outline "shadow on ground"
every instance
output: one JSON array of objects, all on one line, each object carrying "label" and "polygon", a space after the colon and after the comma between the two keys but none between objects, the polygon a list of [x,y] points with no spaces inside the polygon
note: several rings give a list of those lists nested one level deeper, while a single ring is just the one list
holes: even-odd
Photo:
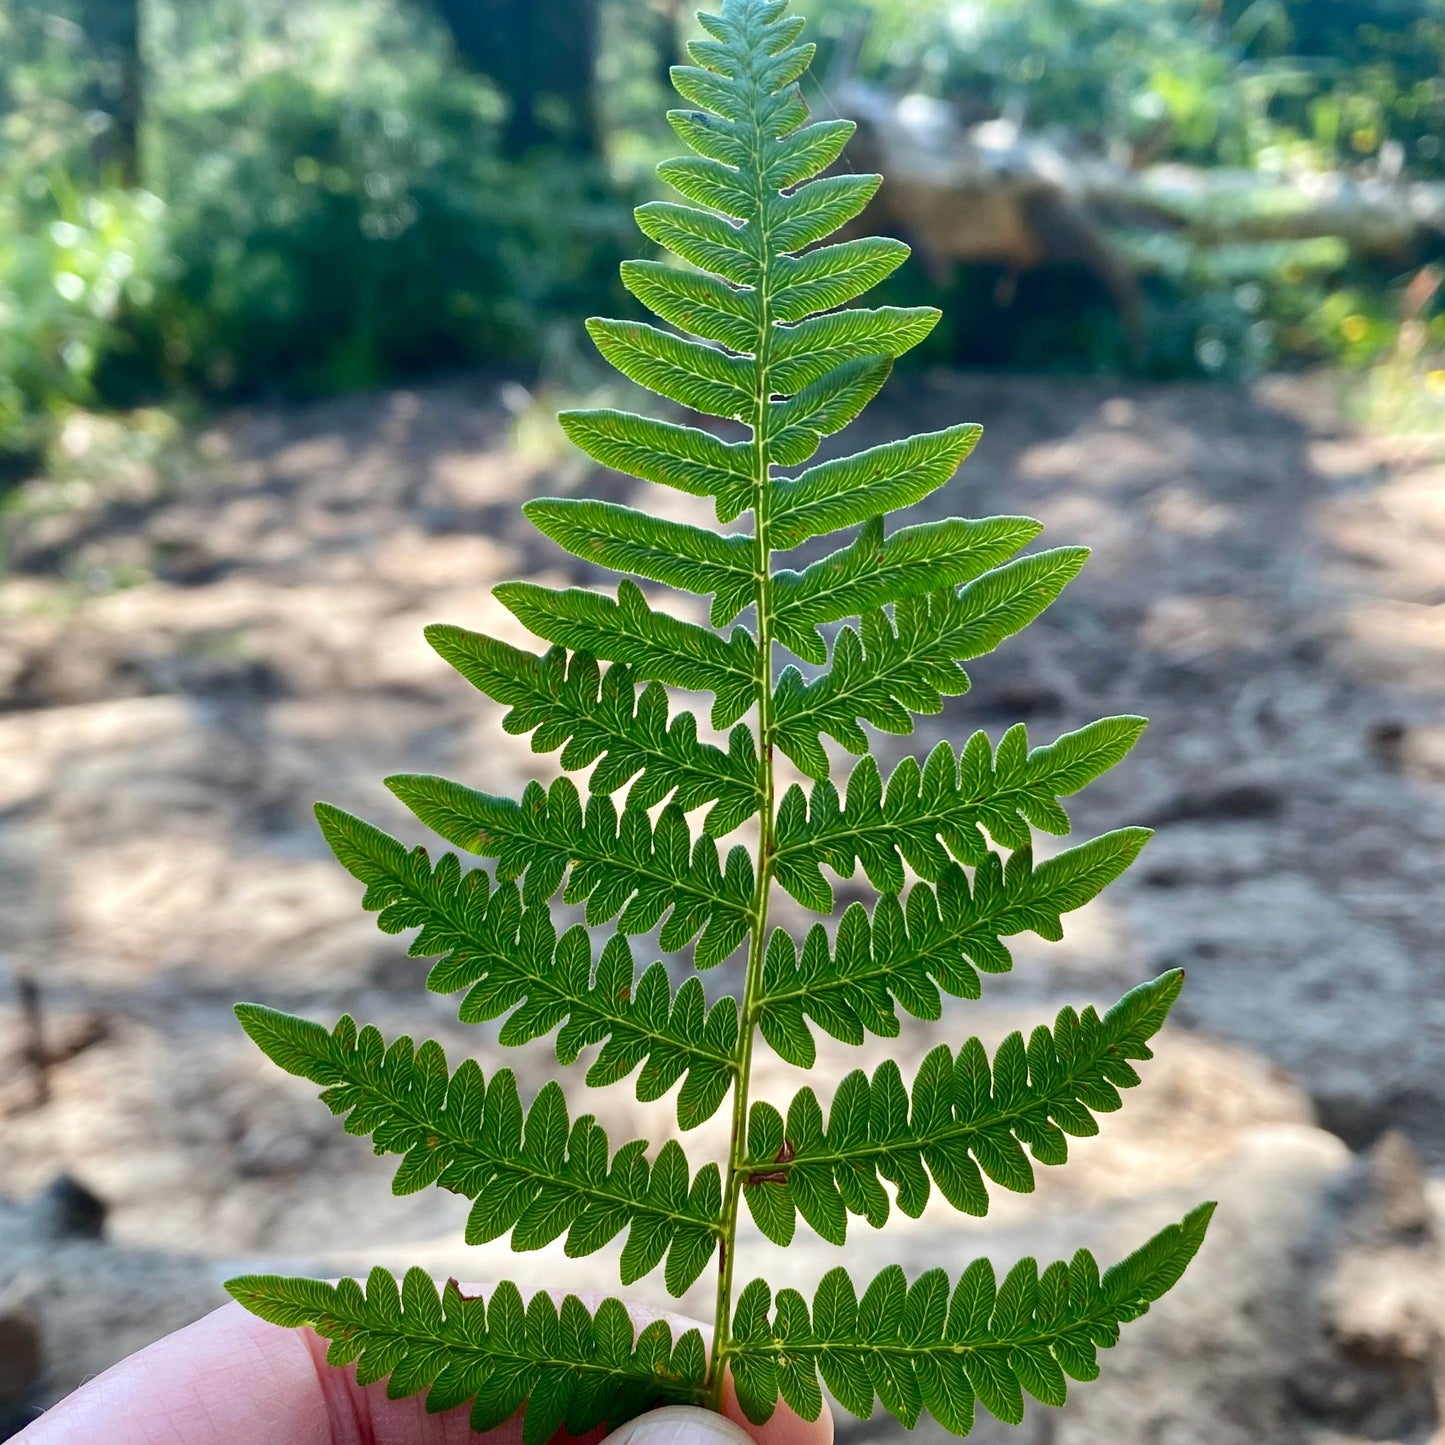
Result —
[{"label": "shadow on ground", "polygon": [[[850,446],[968,419],[985,423],[985,440],[956,480],[910,517],[1022,511],[1046,522],[1045,542],[1088,542],[1092,564],[1041,622],[973,669],[976,687],[906,739],[882,739],[879,761],[1023,718],[1036,742],[1108,712],[1146,712],[1153,723],[1132,759],[1078,801],[1077,834],[1143,821],[1160,831],[1132,873],[1070,922],[1063,945],[1020,945],[1016,972],[945,1023],[992,1037],[1071,1002],[1102,1001],[1176,963],[1190,975],[1176,1019],[1195,1034],[1165,1050],[1146,1091],[1029,1204],[1003,1199],[985,1226],[933,1210],[897,1235],[899,1257],[923,1265],[979,1251],[1128,1247],[1183,1202],[1216,1192],[1229,1204],[1199,1274],[1121,1349],[1116,1382],[1083,1394],[1032,1439],[1085,1442],[1426,1441],[1434,1430],[1438,1323],[1419,1290],[1439,1284],[1431,1185],[1414,1160],[1445,1166],[1445,870],[1445,469],[1344,428],[1325,382],[1150,388],[940,374],[899,380],[848,437]],[[178,492],[36,521],[20,531],[0,598],[0,960],[42,984],[53,1038],[89,1041],[52,1070],[50,1102],[34,1108],[18,1057],[18,1006],[0,993],[0,1135],[18,1196],[70,1169],[110,1204],[110,1244],[78,1241],[76,1263],[134,1302],[126,1329],[87,1327],[78,1309],[51,1308],[41,1399],[66,1388],[127,1344],[203,1307],[229,1263],[262,1257],[352,1268],[373,1258],[485,1271],[501,1258],[455,1247],[464,1210],[450,1195],[390,1196],[382,1163],[242,1047],[228,1005],[244,996],[331,1019],[344,1010],[495,1058],[498,1050],[421,989],[424,966],[374,931],[310,823],[310,801],[322,796],[421,840],[379,782],[390,771],[443,771],[500,794],[553,771],[424,646],[421,626],[442,619],[527,641],[487,589],[508,575],[587,585],[603,579],[528,529],[517,505],[538,493],[608,495],[707,523],[702,504],[593,471],[555,448],[514,448],[517,387],[478,378],[226,420],[211,439],[215,460]],[[173,1285],[148,1305],[128,1259],[199,1258],[193,1293]],[[16,1246],[7,1274],[46,1322],[46,1250]],[[668,1127],[619,1086],[597,1108],[611,1126]],[[815,1278],[832,1259],[822,1246],[767,1260],[757,1265]],[[129,571],[150,581],[90,596],[71,579]],[[555,1067],[542,1047],[506,1058],[534,1086]],[[887,1051],[920,1053],[939,1033],[919,1026]],[[606,1255],[562,1276],[606,1285]]]}]

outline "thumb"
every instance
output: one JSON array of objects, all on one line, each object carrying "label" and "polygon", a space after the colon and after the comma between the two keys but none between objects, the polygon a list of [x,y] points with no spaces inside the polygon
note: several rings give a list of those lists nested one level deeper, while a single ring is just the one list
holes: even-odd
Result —
[{"label": "thumb", "polygon": [[615,1430],[602,1441],[600,1445],[753,1445],[753,1439],[742,1427],[723,1415],[695,1406],[678,1405],[664,1407],[638,1417]]}]

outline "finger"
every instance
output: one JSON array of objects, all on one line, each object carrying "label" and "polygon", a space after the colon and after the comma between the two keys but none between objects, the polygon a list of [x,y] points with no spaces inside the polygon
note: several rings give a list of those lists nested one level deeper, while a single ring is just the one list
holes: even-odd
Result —
[{"label": "finger", "polygon": [[[779,1419],[777,1415],[763,1427],[744,1426],[734,1419],[694,1406],[669,1406],[650,1412],[620,1427],[603,1441],[601,1445],[754,1445],[759,1434],[771,1441],[777,1440]],[[816,1432],[818,1426],[810,1426],[791,1415],[792,1420],[805,1431]],[[827,1416],[826,1437],[831,1440],[831,1419]]]},{"label": "finger", "polygon": [[606,1437],[601,1445],[753,1445],[753,1438],[733,1420],[708,1410],[693,1406],[669,1406],[653,1411],[623,1425]]},{"label": "finger", "polygon": [[834,1423],[828,1403],[824,1401],[822,1412],[818,1420],[810,1422],[799,1416],[785,1401],[779,1400],[772,1416],[763,1425],[755,1425],[747,1420],[738,1402],[732,1379],[729,1375],[725,1388],[724,1413],[734,1422],[758,1445],[833,1445]]},{"label": "finger", "polygon": [[[337,1369],[325,1364],[326,1344],[309,1331],[277,1329],[231,1304],[121,1362],[62,1402],[16,1437],[24,1445],[77,1445],[103,1439],[110,1445],[478,1445],[521,1445],[521,1414],[483,1436],[468,1430],[468,1406],[431,1416],[425,1411],[424,1396],[390,1401],[383,1385],[357,1386],[353,1368]],[[757,1445],[832,1445],[832,1421],[826,1410],[818,1422],[803,1422],[782,1402],[769,1422],[759,1427],[745,1421],[729,1381],[724,1410]],[[711,1331],[684,1317],[630,1302],[628,1308],[638,1330],[658,1319],[667,1320],[675,1338],[688,1328],[700,1328],[706,1341]],[[594,1311],[605,1295],[584,1293],[580,1297]],[[604,1432],[599,1428],[581,1439],[594,1445]]]},{"label": "finger", "polygon": [[81,1388],[19,1434],[21,1445],[76,1445],[93,1440],[118,1445],[254,1445],[269,1439],[277,1445],[333,1445],[324,1394],[308,1342],[300,1333],[272,1328],[234,1305],[228,1305],[126,1359]]}]

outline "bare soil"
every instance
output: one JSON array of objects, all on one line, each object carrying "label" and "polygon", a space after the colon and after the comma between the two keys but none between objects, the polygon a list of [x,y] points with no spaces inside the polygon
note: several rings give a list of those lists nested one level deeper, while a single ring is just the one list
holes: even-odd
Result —
[{"label": "bare soil", "polygon": [[[440,619],[528,641],[488,588],[511,575],[588,586],[605,578],[531,532],[517,506],[536,494],[605,495],[707,523],[704,505],[592,469],[551,441],[513,383],[477,377],[309,406],[235,413],[205,437],[196,472],[177,488],[145,483],[19,526],[0,600],[0,1132],[5,1192],[23,1199],[68,1170],[108,1203],[109,1237],[87,1267],[166,1280],[158,1300],[117,1307],[101,1339],[57,1305],[40,1399],[203,1306],[238,1260],[345,1269],[376,1259],[482,1272],[503,1267],[502,1256],[459,1247],[463,1203],[440,1193],[392,1197],[385,1167],[240,1038],[229,1005],[245,997],[331,1020],[343,1011],[501,1063],[493,1031],[464,1030],[398,941],[378,935],[312,824],[311,801],[323,797],[424,842],[380,782],[389,771],[439,771],[502,794],[556,770],[425,647],[422,625]],[[848,437],[850,447],[968,419],[985,424],[979,451],[914,517],[1024,512],[1047,523],[1043,542],[1090,544],[1092,563],[1040,622],[971,669],[975,687],[907,738],[879,738],[880,762],[1022,719],[1037,742],[1109,712],[1144,712],[1153,722],[1133,757],[1076,802],[1076,835],[1142,822],[1160,831],[1126,879],[1068,922],[1064,944],[1019,943],[1016,971],[934,1028],[909,1030],[892,1053],[1044,1019],[1063,1002],[1100,1002],[1174,964],[1189,970],[1173,1053],[1081,1166],[1050,1176],[1036,1206],[1058,1222],[1167,1205],[1214,1169],[1253,1200],[1298,1147],[1316,1179],[1342,1180],[1355,1152],[1398,1130],[1432,1166],[1445,1165],[1445,465],[1345,425],[1329,380],[1150,388],[940,373],[899,379]],[[22,976],[38,982],[53,1049],[49,1102],[34,1104],[17,991]],[[1359,1424],[1301,1404],[1296,1381],[1268,1438],[1345,1441]],[[623,1084],[594,1105],[617,1140],[627,1127],[667,1131],[666,1105],[644,1110]],[[961,1226],[931,1212],[910,1249],[928,1263]],[[1231,1440],[1230,1428],[1165,1433],[1145,1419],[1115,1440]],[[566,1282],[608,1284],[610,1256],[579,1266],[547,1257]],[[547,1049],[506,1056],[530,1087],[556,1070]],[[1002,1200],[997,1240],[1047,1237]],[[1434,1406],[1424,1408],[1387,1439],[1427,1439]],[[704,981],[712,994],[737,982],[728,965]],[[1258,1130],[1282,1130],[1295,1144],[1261,1144]],[[796,1084],[769,1061],[775,1095]],[[1257,1238],[1283,1239],[1278,1211]]]}]

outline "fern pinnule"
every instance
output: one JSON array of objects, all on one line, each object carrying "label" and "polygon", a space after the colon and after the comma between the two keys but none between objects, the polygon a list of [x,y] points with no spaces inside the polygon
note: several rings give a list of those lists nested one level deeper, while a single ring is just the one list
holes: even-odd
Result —
[{"label": "fern pinnule", "polygon": [[[965,664],[992,651],[1051,605],[1087,560],[1079,546],[1030,550],[1041,524],[1020,516],[885,523],[946,484],[980,439],[964,424],[810,464],[823,441],[851,423],[939,318],[933,309],[852,306],[908,255],[896,240],[829,237],[865,208],[880,178],[830,171],[853,129],[848,121],[811,122],[797,83],[813,56],[784,0],[723,0],[673,80],[689,106],[668,117],[692,153],[658,170],[681,198],[638,208],[641,231],[684,263],[628,262],[622,281],[665,324],[593,319],[592,340],[625,376],[687,410],[742,425],[743,438],[606,408],[563,412],[562,429],[597,464],[713,503],[722,531],[596,499],[535,499],[523,509],[542,534],[583,560],[625,574],[613,593],[508,581],[494,594],[548,649],[538,654],[450,624],[427,629],[433,648],[567,774],[511,800],[432,775],[397,775],[387,785],[425,826],[490,869],[407,846],[337,807],[317,808],[323,834],[387,934],[412,930],[433,991],[458,994],[464,1023],[500,1021],[499,1044],[524,1045],[552,1033],[562,1066],[595,1047],[584,1081],[605,1086],[634,1074],[641,1101],[676,1092],[677,1123],[688,1131],[731,1104],[727,1156],[693,1167],[679,1142],[611,1141],[549,1081],[526,1106],[511,1069],[449,1064],[441,1048],[342,1019],[331,1028],[248,1003],[238,1010],[251,1039],[398,1165],[397,1192],[439,1185],[472,1201],[465,1238],[587,1255],[618,1239],[624,1284],[661,1268],[667,1291],[681,1296],[717,1261],[713,1335],[634,1325],[624,1307],[498,1285],[485,1301],[411,1271],[333,1285],[261,1275],[231,1281],[234,1296],[268,1321],[318,1330],[336,1362],[442,1410],[470,1402],[473,1427],[485,1430],[525,1407],[524,1445],[622,1420],[663,1401],[722,1404],[729,1374],[748,1420],[767,1420],[779,1400],[815,1420],[826,1386],[843,1408],[866,1416],[876,1400],[909,1427],[927,1410],[948,1430],[967,1434],[979,1404],[1006,1422],[1022,1419],[1025,1393],[1051,1406],[1099,1371],[1095,1354],[1175,1283],[1202,1242],[1212,1206],[1201,1206],[1103,1274],[1086,1250],[1044,1269],[1023,1259],[999,1283],[986,1260],[913,1279],[889,1265],[859,1292],[842,1267],[827,1272],[813,1297],[734,1280],[744,1205],[766,1241],[791,1244],[800,1218],[826,1242],[843,1244],[850,1214],[882,1228],[894,1207],[916,1217],[935,1191],[957,1211],[986,1214],[992,1186],[1024,1192],[1133,1087],[1184,980],[1177,970],[1134,989],[1105,1012],[1072,1009],[988,1052],[976,1038],[929,1051],[909,1083],[895,1061],[844,1076],[825,1105],[810,1085],[775,1103],[752,1097],[759,1038],[789,1066],[814,1067],[817,1028],[848,1045],[900,1034],[899,1011],[937,1022],[945,997],[978,999],[984,975],[1008,971],[1012,936],[1062,937],[1062,921],[1126,870],[1150,835],[1128,826],[1034,858],[1034,833],[1069,834],[1065,800],[1125,758],[1144,719],[1111,716],[1032,748],[1023,725],[902,759],[884,779],[864,727],[901,736],[970,687]],[[769,923],[774,884],[818,915],[833,911],[833,883],[861,871],[878,896],[795,939]],[[741,955],[742,996],[708,1000],[695,974],[675,988],[662,960],[638,970],[637,941],[653,933],[680,968],[708,969]],[[639,583],[709,599],[708,625],[673,613]],[[668,689],[710,696],[711,739]],[[834,785],[828,741],[860,758]],[[851,533],[813,561],[788,555],[834,533]],[[585,923],[555,924],[558,901],[583,907]],[[804,776],[783,787],[781,757]]]}]

